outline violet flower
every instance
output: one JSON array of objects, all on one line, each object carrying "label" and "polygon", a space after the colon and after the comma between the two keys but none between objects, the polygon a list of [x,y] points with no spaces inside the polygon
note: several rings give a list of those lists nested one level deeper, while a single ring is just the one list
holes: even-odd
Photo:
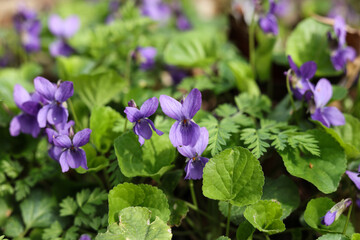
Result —
[{"label": "violet flower", "polygon": [[339,218],[344,211],[352,204],[352,200],[349,198],[345,199],[344,199],[338,203],[333,206],[326,214],[323,218],[321,222],[324,225],[328,226],[330,225]]},{"label": "violet flower", "polygon": [[154,123],[148,118],[155,113],[158,107],[159,103],[157,98],[153,97],[145,101],[140,108],[140,110],[136,108],[136,105],[133,100],[129,102],[129,107],[126,107],[125,112],[128,120],[134,124],[133,130],[135,134],[139,136],[138,140],[141,146],[143,145],[146,139],[150,139],[152,135],[151,127],[159,136],[163,135],[163,132],[155,128]]},{"label": "violet flower", "polygon": [[37,93],[33,93],[31,96],[20,84],[15,84],[13,95],[15,103],[23,112],[12,119],[10,123],[10,127],[9,131],[11,136],[18,136],[21,132],[27,134],[31,134],[34,138],[37,137],[40,132],[40,128],[37,119],[37,115],[41,107],[40,102],[40,97]]},{"label": "violet flower", "polygon": [[169,136],[170,140],[174,147],[183,146],[194,146],[199,138],[200,134],[200,128],[192,119],[196,113],[200,110],[202,101],[201,96],[201,92],[195,88],[189,94],[185,99],[180,102],[168,96],[164,95],[160,95],[160,104],[162,109],[165,114],[171,118],[175,119],[176,121],[172,126],[170,130]]},{"label": "violet flower", "polygon": [[109,7],[109,12],[110,12],[106,19],[106,24],[109,24],[113,22],[116,18],[118,14],[118,9],[119,11],[120,4],[119,0],[112,0],[111,2],[110,0]]},{"label": "violet flower", "polygon": [[155,63],[155,58],[157,54],[157,52],[156,48],[152,47],[137,47],[135,51],[133,56],[138,63],[140,63],[140,69],[144,70],[148,70],[154,67]]},{"label": "violet flower", "polygon": [[[349,46],[346,47],[346,25],[345,21],[341,16],[337,16],[336,18],[335,16],[334,30],[335,34],[337,37],[338,46],[332,51],[331,58],[332,63],[335,69],[339,71],[345,68],[347,61],[353,61],[356,57],[356,53],[355,49]],[[331,39],[331,34],[330,37]]]},{"label": "violet flower", "polygon": [[176,3],[173,5],[174,14],[176,18],[176,25],[179,30],[184,31],[189,30],[193,27],[192,26],[189,20],[183,12],[182,8],[181,8],[180,4]]},{"label": "violet flower", "polygon": [[171,8],[161,0],[143,0],[143,3],[141,7],[141,12],[143,16],[146,16],[162,24],[164,24],[168,21],[171,16]]},{"label": "violet flower", "polygon": [[172,65],[167,65],[166,68],[170,75],[173,83],[175,85],[179,84],[185,78],[189,76],[188,72],[182,69]]},{"label": "violet flower", "polygon": [[82,234],[79,239],[80,240],[91,240],[91,237],[90,236],[86,234]]},{"label": "violet flower", "polygon": [[275,15],[276,3],[273,1],[275,0],[269,0],[269,9],[268,13],[264,16],[260,17],[259,21],[259,25],[265,34],[266,33],[270,33],[274,35],[277,35],[278,33],[278,25],[277,20]]},{"label": "violet flower", "polygon": [[201,156],[208,144],[209,134],[206,128],[202,127],[201,129],[200,127],[200,136],[194,147],[188,146],[178,146],[177,149],[180,153],[182,155],[186,157],[187,157],[185,170],[186,174],[185,179],[195,179],[193,180],[201,179],[203,175],[203,169],[208,161],[208,158],[202,157]]},{"label": "violet flower", "polygon": [[356,172],[346,171],[346,173],[348,176],[353,182],[360,191],[360,172]]},{"label": "violet flower", "polygon": [[317,68],[317,66],[315,62],[311,61],[305,62],[299,69],[293,61],[290,55],[288,57],[288,61],[290,66],[292,70],[295,74],[290,76],[291,88],[294,95],[298,100],[301,100],[304,96],[306,100],[309,100],[312,95],[311,89],[313,88],[311,82],[310,84],[310,79],[315,75]]},{"label": "violet flower", "polygon": [[62,152],[62,148],[55,146],[53,140],[60,135],[68,135],[66,136],[74,135],[73,132],[72,127],[73,127],[75,123],[72,120],[67,123],[61,123],[56,125],[55,128],[56,129],[50,128],[46,128],[45,131],[47,135],[48,139],[48,141],[51,145],[50,149],[48,151],[49,156],[53,159],[57,161],[59,161],[60,156]]},{"label": "violet flower", "polygon": [[35,89],[38,94],[43,97],[45,101],[45,105],[42,107],[37,116],[37,120],[40,127],[43,128],[46,126],[46,122],[50,123],[51,125],[55,125],[66,122],[68,118],[68,110],[64,106],[64,102],[73,95],[74,90],[73,87],[73,83],[69,81],[64,81],[57,85],[52,83],[48,80],[42,77],[36,77],[34,80]]},{"label": "violet flower", "polygon": [[51,44],[49,48],[50,48],[50,52],[52,56],[70,56],[75,50],[68,44],[67,40],[75,34],[78,30],[80,26],[80,19],[75,15],[69,17],[63,20],[60,16],[54,14],[49,17],[48,25],[50,32],[54,34],[58,39]]},{"label": "violet flower", "polygon": [[40,41],[41,24],[39,20],[38,21],[36,12],[23,8],[14,16],[13,20],[15,27],[16,30],[20,36],[22,44],[26,51],[30,53],[30,52],[34,52],[39,51],[41,46]]},{"label": "violet flower", "polygon": [[319,121],[327,127],[334,126],[345,125],[345,119],[342,113],[335,107],[325,107],[331,98],[333,93],[332,87],[330,83],[326,78],[321,78],[317,84],[313,92],[316,110],[312,112],[311,119]]},{"label": "violet flower", "polygon": [[86,154],[84,150],[80,148],[89,142],[91,130],[87,128],[78,132],[73,136],[70,133],[70,136],[66,135],[60,135],[54,138],[53,142],[55,146],[62,148],[62,151],[59,158],[59,162],[61,166],[63,172],[67,172],[71,168],[75,168],[82,167],[87,170],[88,169],[87,164]]}]

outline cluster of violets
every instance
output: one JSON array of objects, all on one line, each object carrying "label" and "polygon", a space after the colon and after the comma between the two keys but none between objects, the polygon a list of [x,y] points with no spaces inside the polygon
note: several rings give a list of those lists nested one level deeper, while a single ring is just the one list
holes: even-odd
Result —
[{"label": "cluster of violets", "polygon": [[[259,25],[263,32],[265,33],[269,33],[274,35],[278,35],[279,30],[278,29],[278,24],[276,16],[277,8],[281,5],[279,5],[273,0],[269,0],[269,9],[267,13],[265,14],[261,14],[260,18],[259,19]],[[255,4],[255,6],[259,5],[259,0],[254,0]]]},{"label": "cluster of violets", "polygon": [[[186,162],[187,162],[185,169],[186,173],[185,179],[201,179],[203,174],[203,169],[208,160],[207,158],[201,156],[208,144],[209,134],[205,127],[201,127],[195,123],[192,119],[199,110],[200,110],[202,102],[201,92],[195,88],[189,93],[187,97],[182,99],[180,102],[171,97],[164,95],[160,96],[160,104],[163,112],[169,117],[177,121],[172,126],[169,133],[169,138],[174,147],[176,147],[180,154],[187,158]],[[158,135],[164,134],[160,130],[156,129],[153,122],[148,118],[156,112],[159,104],[159,101],[155,96],[145,101],[139,110],[134,101],[130,101],[124,112],[126,113],[128,120],[134,124],[133,129],[134,133],[138,136],[140,145],[143,145],[145,141],[151,138],[153,129]]]},{"label": "cluster of violets", "polygon": [[50,147],[48,152],[50,157],[59,162],[63,173],[72,168],[82,167],[88,170],[85,151],[80,148],[89,142],[91,130],[85,129],[74,134],[73,126],[75,122],[67,120],[69,115],[66,105],[66,101],[73,95],[74,91],[72,82],[66,81],[55,84],[42,77],[36,77],[34,80],[35,92],[30,94],[19,84],[15,85],[13,95],[15,103],[23,111],[13,118],[10,124],[10,135],[17,136],[21,133],[30,134],[35,138],[40,134],[41,129],[45,129]]}]

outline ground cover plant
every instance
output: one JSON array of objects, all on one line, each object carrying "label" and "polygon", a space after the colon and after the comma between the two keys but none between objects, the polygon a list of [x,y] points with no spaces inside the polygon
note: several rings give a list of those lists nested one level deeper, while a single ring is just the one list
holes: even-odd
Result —
[{"label": "ground cover plant", "polygon": [[360,240],[360,99],[359,95],[360,47],[360,6],[356,1],[334,0],[286,0],[197,1],[185,0],[118,0],[111,1],[67,0],[63,1],[30,1],[8,6],[6,2],[0,4],[6,12],[0,26],[0,239],[87,240],[127,239],[131,240],[206,239],[213,240],[285,239]]}]

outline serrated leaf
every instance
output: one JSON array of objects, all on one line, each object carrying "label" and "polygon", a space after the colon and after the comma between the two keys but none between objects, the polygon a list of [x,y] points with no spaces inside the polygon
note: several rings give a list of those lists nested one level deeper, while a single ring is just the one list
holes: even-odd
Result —
[{"label": "serrated leaf", "polygon": [[248,222],[250,221],[244,220],[239,226],[236,233],[236,240],[248,240],[250,236],[251,237],[255,230],[255,228]]},{"label": "serrated leaf", "polygon": [[62,235],[63,230],[59,222],[58,221],[54,221],[56,222],[52,223],[50,227],[45,229],[44,230],[42,235],[42,239],[45,240],[52,240]]},{"label": "serrated leaf", "polygon": [[128,239],[145,240],[170,240],[172,236],[170,227],[165,224],[160,218],[156,217],[154,221],[150,220],[154,217],[150,215],[153,213],[146,208],[142,207],[130,207],[123,209],[119,212],[118,219],[120,219],[120,223],[113,223],[109,225],[106,233],[101,233],[96,236],[95,240],[124,240]]},{"label": "serrated leaf", "polygon": [[215,110],[216,115],[220,116],[221,117],[225,117],[223,118],[229,117],[234,114],[238,112],[237,108],[230,104],[220,104]]},{"label": "serrated leaf", "polygon": [[240,147],[234,147],[223,151],[209,160],[209,162],[205,165],[203,177],[203,186],[202,188],[204,196],[215,200],[230,201],[232,205],[242,206],[254,203],[260,199],[262,194],[262,188],[264,184],[264,176],[259,162],[247,149]]},{"label": "serrated leaf", "polygon": [[63,199],[61,203],[60,204],[61,209],[60,210],[60,216],[66,216],[75,215],[76,212],[78,208],[78,206],[74,199],[70,197],[66,197],[68,198]]},{"label": "serrated leaf", "polygon": [[[324,197],[320,198],[313,199],[308,202],[306,209],[304,213],[304,219],[307,224],[312,228],[321,232],[331,231],[336,232],[342,232],[346,221],[346,216],[342,215],[339,218],[339,219],[329,226],[323,225],[321,223],[322,217],[336,204],[331,199]],[[346,234],[350,235],[354,233],[354,229],[350,221],[347,229]]]},{"label": "serrated leaf", "polygon": [[185,202],[181,200],[179,200],[169,199],[169,205],[171,213],[169,223],[170,226],[180,226],[182,221],[186,216],[189,210],[189,209]]},{"label": "serrated leaf", "polygon": [[267,150],[268,146],[269,148],[270,146],[268,142],[266,142],[269,138],[270,140],[270,135],[266,129],[260,129],[246,128],[241,131],[241,135],[240,139],[243,140],[245,145],[250,149],[252,153],[256,158],[260,158]]},{"label": "serrated leaf", "polygon": [[254,96],[247,93],[243,93],[235,97],[235,102],[237,106],[240,111],[248,114],[251,116],[258,118],[263,118],[264,113],[266,113],[270,112],[271,105],[271,101],[268,97],[264,95]]},{"label": "serrated leaf", "polygon": [[282,214],[281,219],[285,219],[288,216],[298,207],[300,203],[300,199],[298,189],[295,183],[291,179],[284,175],[283,175],[275,180],[269,178],[265,178],[265,184],[263,189],[263,193],[262,200],[270,200],[280,202],[282,210]]},{"label": "serrated leaf", "polygon": [[216,239],[217,240],[232,240],[228,237],[224,236],[221,236]]},{"label": "serrated leaf", "polygon": [[287,171],[294,176],[302,178],[312,183],[321,191],[325,193],[330,193],[336,191],[342,176],[346,169],[347,160],[343,148],[330,135],[323,131],[317,130],[311,130],[307,132],[312,134],[318,142],[318,144],[320,151],[320,157],[315,156],[310,154],[302,153],[297,149],[286,148],[283,152],[279,152],[284,162]]},{"label": "serrated leaf", "polygon": [[107,200],[107,192],[106,194],[105,190],[101,190],[100,188],[95,188],[88,198],[87,202],[91,204],[98,205],[102,204],[103,202]]},{"label": "serrated leaf", "polygon": [[318,240],[350,240],[349,238],[341,234],[326,234],[322,236],[318,238],[316,239]]},{"label": "serrated leaf", "polygon": [[155,132],[150,140],[146,140],[143,146],[140,146],[138,140],[138,136],[131,131],[129,131],[115,139],[114,146],[120,169],[123,174],[128,177],[143,176],[160,176],[172,167],[171,163],[175,160],[175,149],[171,143],[167,135],[158,136]]},{"label": "serrated leaf", "polygon": [[359,233],[355,233],[351,236],[351,240],[360,240],[360,234]]},{"label": "serrated leaf", "polygon": [[69,240],[77,240],[79,236],[79,234],[77,233],[79,229],[78,227],[74,226],[73,226],[69,228],[65,234],[65,235],[64,239]]},{"label": "serrated leaf", "polygon": [[273,234],[281,232],[285,230],[285,224],[281,221],[282,211],[280,204],[276,202],[268,200],[261,200],[254,204],[247,207],[244,213],[244,217],[256,228],[260,231],[270,234]]},{"label": "serrated leaf", "polygon": [[4,228],[4,232],[6,236],[15,238],[19,236],[24,232],[24,228],[23,224],[20,219],[20,218],[16,216],[12,216],[7,220],[5,225]]},{"label": "serrated leaf", "polygon": [[83,189],[82,191],[77,193],[76,196],[76,201],[79,207],[81,207],[86,203],[89,198],[91,193],[90,189]]},{"label": "serrated leaf", "polygon": [[1,168],[2,170],[9,178],[14,179],[20,174],[23,169],[23,168],[17,161],[11,160],[8,156],[7,158],[2,160],[1,163]]},{"label": "serrated leaf", "polygon": [[207,148],[211,151],[211,153],[213,156],[221,151],[222,151],[224,145],[226,145],[228,140],[230,139],[232,133],[236,133],[238,130],[238,126],[230,118],[226,118],[220,121],[220,122],[214,117],[210,115],[205,119],[200,122],[200,125],[206,127],[209,133],[209,144]]},{"label": "serrated leaf", "polygon": [[122,209],[133,206],[140,206],[148,208],[152,213],[152,220],[158,217],[164,221],[167,222],[170,216],[170,212],[168,202],[165,194],[159,189],[155,187],[149,185],[141,184],[137,185],[130,183],[123,183],[113,188],[109,193],[108,199],[109,203],[109,224],[113,223],[118,221],[117,215]]},{"label": "serrated leaf", "polygon": [[17,180],[15,184],[15,190],[16,194],[15,195],[16,200],[19,201],[25,198],[30,192],[30,187],[26,181],[22,179],[21,180]]},{"label": "serrated leaf", "polygon": [[20,205],[21,213],[23,220],[27,229],[38,227],[46,227],[50,226],[53,221],[54,217],[53,210],[55,203],[54,199],[42,192],[38,191],[35,191],[30,194],[28,198],[23,201]]}]

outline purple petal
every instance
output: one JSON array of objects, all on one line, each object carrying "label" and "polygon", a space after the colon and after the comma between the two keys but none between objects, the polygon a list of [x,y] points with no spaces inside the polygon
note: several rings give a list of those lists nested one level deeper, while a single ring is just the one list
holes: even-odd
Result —
[{"label": "purple petal", "polygon": [[81,157],[80,166],[85,169],[88,170],[87,163],[86,154],[84,150],[79,148],[79,149],[76,150],[81,154]]},{"label": "purple petal", "polygon": [[70,38],[71,37],[79,30],[80,24],[80,20],[78,16],[74,15],[73,15],[64,20],[63,32],[63,36],[66,38]]},{"label": "purple petal", "polygon": [[172,126],[169,133],[169,138],[174,147],[176,147],[180,145],[179,139],[176,134],[178,131],[178,130],[180,123],[179,121],[176,121]]},{"label": "purple petal", "polygon": [[91,131],[92,133],[92,130],[88,128],[86,128],[76,133],[73,139],[73,144],[75,147],[79,147],[83,146],[89,142]]},{"label": "purple petal", "polygon": [[80,240],[91,240],[91,237],[90,236],[86,234],[82,234],[79,239]]},{"label": "purple petal", "polygon": [[35,89],[39,94],[45,98],[50,101],[54,100],[54,97],[56,89],[56,85],[52,83],[48,80],[42,77],[39,76],[34,79],[34,83]]},{"label": "purple petal", "polygon": [[330,127],[330,123],[329,123],[327,118],[325,118],[321,110],[322,110],[321,108],[317,108],[313,114],[311,116],[312,119],[315,120],[320,121],[324,126],[329,127]]},{"label": "purple petal", "polygon": [[63,148],[62,148],[52,145],[48,151],[49,156],[53,159],[57,161],[59,161],[62,151],[63,153]]},{"label": "purple petal", "polygon": [[148,122],[146,120],[142,119],[141,121],[136,123],[134,127],[134,131],[136,135],[140,136],[146,139],[150,139],[152,135],[152,131],[150,127]]},{"label": "purple petal", "polygon": [[16,116],[11,120],[10,125],[9,132],[10,130],[10,135],[13,136],[18,136],[20,133],[21,126],[20,125],[19,117],[21,115],[17,115],[19,116]]},{"label": "purple petal", "polygon": [[190,160],[195,157],[196,157],[196,152],[194,147],[186,146],[178,146],[177,149],[180,154],[185,157],[189,158]]},{"label": "purple petal", "polygon": [[307,79],[307,80],[312,78],[315,74],[317,69],[317,65],[316,63],[312,61],[307,61],[309,62],[305,62],[300,68],[300,71],[301,77]]},{"label": "purple petal", "polygon": [[67,160],[70,150],[65,150],[67,151],[62,152],[59,159],[59,162],[62,169],[62,172],[67,172],[69,169],[69,165],[67,161]]},{"label": "purple petal", "polygon": [[70,122],[64,124],[64,123],[57,124],[56,126],[55,126],[59,133],[59,134],[64,135],[69,135],[69,129],[76,124],[75,123],[73,120],[68,121]]},{"label": "purple petal", "polygon": [[277,20],[275,16],[271,14],[267,14],[265,17],[261,17],[259,20],[259,24],[262,30],[266,33],[272,33],[273,35],[277,35],[278,33],[278,27]]},{"label": "purple petal", "polygon": [[145,142],[145,139],[139,135],[138,137],[138,141],[139,141],[141,147]]},{"label": "purple petal", "polygon": [[335,220],[336,214],[337,212],[336,211],[332,213],[329,210],[324,217],[321,223],[324,225],[328,226],[332,224]]},{"label": "purple petal", "polygon": [[145,117],[149,117],[155,113],[158,107],[158,103],[159,104],[157,97],[156,99],[156,96],[145,101],[143,105],[141,106],[140,111],[144,118]]},{"label": "purple petal", "polygon": [[69,81],[65,81],[64,83],[63,81],[57,89],[55,93],[55,100],[57,100],[59,102],[64,102],[73,95],[74,92],[73,83]]},{"label": "purple petal", "polygon": [[22,109],[23,102],[24,103],[28,101],[31,101],[31,97],[30,95],[21,85],[17,84],[16,84],[14,88],[13,95],[15,104],[16,104],[18,108]]},{"label": "purple petal", "polygon": [[20,132],[27,134],[31,134],[34,138],[36,138],[40,132],[40,129],[38,125],[36,117],[28,114],[21,114],[19,115],[13,119],[10,125],[10,133],[12,134],[14,134],[18,133],[18,129],[20,126]]},{"label": "purple petal", "polygon": [[59,39],[50,44],[49,48],[50,52],[50,54],[54,57],[60,56],[64,56],[66,57],[71,55],[75,52],[73,48],[64,40],[63,39]]},{"label": "purple petal", "polygon": [[328,103],[332,96],[332,88],[331,84],[327,79],[323,78],[321,79],[320,79],[315,88],[314,93],[314,98],[317,109],[323,107]]},{"label": "purple petal", "polygon": [[64,24],[63,19],[59,16],[55,14],[54,14],[50,16],[48,21],[48,25],[50,32],[56,36],[60,37],[62,36],[64,31],[63,28]]},{"label": "purple petal", "polygon": [[290,67],[295,73],[297,76],[300,76],[300,71],[292,59],[292,58],[289,54],[288,56],[288,60]]},{"label": "purple petal", "polygon": [[191,91],[184,101],[183,105],[182,106],[182,110],[183,114],[186,118],[187,119],[192,119],[196,113],[200,110],[202,102],[202,99],[201,92],[197,89],[196,88],[192,90]]},{"label": "purple petal", "polygon": [[46,128],[45,131],[47,135],[48,139],[48,142],[51,144],[53,144],[53,140],[58,136],[59,136],[59,133],[55,131],[56,130],[50,128]]},{"label": "purple petal", "polygon": [[37,116],[38,113],[41,108],[41,105],[37,102],[32,101],[28,101],[28,102],[23,103],[22,108],[21,108],[24,112],[33,116]]},{"label": "purple petal", "polygon": [[47,117],[49,109],[50,109],[51,105],[46,105],[42,107],[38,113],[37,118],[38,123],[40,128],[42,128],[46,127]]},{"label": "purple petal", "polygon": [[67,122],[68,116],[68,110],[60,105],[50,105],[50,107],[47,116],[47,120],[50,124],[54,125],[58,125],[56,124]]},{"label": "purple petal", "polygon": [[203,175],[203,169],[208,161],[208,159],[206,158],[201,157],[194,161],[193,160],[189,160],[185,168],[186,174],[185,178],[183,179],[192,179],[194,180],[201,179]]},{"label": "purple petal", "polygon": [[180,125],[176,134],[179,139],[180,145],[186,146],[191,145],[189,146],[194,146],[199,138],[200,134],[200,128],[195,122],[191,121],[186,125],[180,124]]},{"label": "purple petal", "polygon": [[336,35],[337,35],[340,47],[341,46],[343,46],[345,44],[346,40],[346,23],[344,19],[339,15],[335,17],[334,26],[334,30]]},{"label": "purple petal", "polygon": [[137,108],[131,107],[126,107],[124,111],[124,112],[127,116],[127,118],[130,122],[134,123],[143,118],[144,117],[141,112]]},{"label": "purple petal", "polygon": [[160,104],[163,112],[168,116],[176,120],[181,121],[183,117],[182,108],[182,107],[181,103],[175,100],[175,99],[165,95],[161,95],[160,98]]},{"label": "purple petal", "polygon": [[157,52],[156,48],[152,47],[139,47],[137,51],[140,56],[140,58],[141,66],[140,64],[141,69],[146,70],[152,69],[155,64],[155,58],[157,54]]},{"label": "purple petal", "polygon": [[191,23],[190,22],[186,16],[182,14],[179,14],[181,15],[177,17],[176,22],[177,28],[182,31],[190,30],[192,27]]},{"label": "purple petal", "polygon": [[194,147],[196,152],[200,157],[203,152],[204,152],[208,144],[209,136],[209,134],[206,128],[205,127],[201,127],[200,130],[200,134],[199,138],[196,143]]},{"label": "purple petal", "polygon": [[360,191],[360,179],[359,175],[360,173],[353,172],[349,171],[346,171],[346,173],[348,176],[353,182]]},{"label": "purple petal", "polygon": [[56,137],[53,140],[54,145],[62,148],[70,148],[72,147],[72,143],[70,138],[68,137],[70,136],[64,135],[60,135]]},{"label": "purple petal", "polygon": [[145,119],[150,125],[153,130],[160,136],[164,134],[163,132],[155,128],[154,123],[149,119]]},{"label": "purple petal", "polygon": [[[87,169],[86,162],[86,157],[84,151],[82,149],[78,149],[74,150],[67,150],[62,153],[60,159],[60,163],[63,157],[65,162],[66,161],[69,167],[74,169],[79,167],[84,164],[84,160],[85,162],[85,169]],[[84,158],[85,156],[85,160]]]},{"label": "purple petal", "polygon": [[345,123],[345,118],[341,111],[340,111],[335,107],[324,107],[322,111],[324,118],[326,118],[329,123],[334,126],[338,126],[346,124]]},{"label": "purple petal", "polygon": [[331,57],[331,60],[333,65],[335,69],[339,71],[345,68],[347,61],[353,61],[356,57],[356,51],[351,47],[345,47],[343,48],[339,48],[335,51],[333,53]]}]

